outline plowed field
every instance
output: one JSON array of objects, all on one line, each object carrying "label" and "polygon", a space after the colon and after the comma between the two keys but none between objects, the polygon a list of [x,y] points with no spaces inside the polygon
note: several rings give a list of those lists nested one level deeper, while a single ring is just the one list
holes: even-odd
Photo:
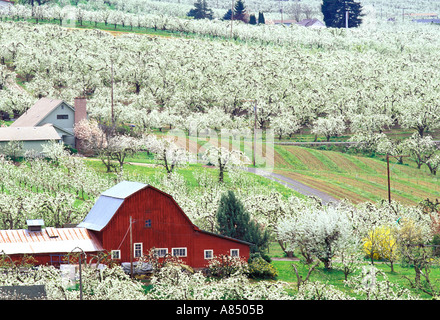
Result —
[{"label": "plowed field", "polygon": [[[339,199],[347,199],[355,203],[370,201],[374,202],[388,199],[387,165],[385,161],[377,159],[351,155],[332,151],[325,151],[294,146],[276,146],[275,172],[299,181],[309,186],[319,190]],[[394,159],[390,164],[391,199],[402,203],[414,205],[427,198],[432,200],[440,197],[440,184],[438,178],[423,170],[417,169],[409,160],[405,160],[405,165],[397,164]]]}]

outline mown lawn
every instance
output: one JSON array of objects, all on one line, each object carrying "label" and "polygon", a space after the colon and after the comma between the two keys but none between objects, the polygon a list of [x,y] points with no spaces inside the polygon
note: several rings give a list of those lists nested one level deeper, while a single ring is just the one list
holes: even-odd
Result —
[{"label": "mown lawn", "polygon": [[[292,291],[296,291],[297,278],[292,265],[295,264],[300,275],[305,279],[309,269],[300,262],[296,260],[275,260],[278,258],[284,258],[284,255],[278,243],[272,242],[269,249],[269,256],[273,259],[271,263],[278,271],[278,276],[275,280],[287,282],[292,284]],[[423,299],[432,299],[431,296],[419,290],[415,290],[411,288],[408,280],[403,277],[405,276],[414,281],[415,273],[414,268],[410,266],[403,266],[400,264],[394,264],[394,272],[392,272],[389,266],[382,262],[378,261],[373,265],[378,269],[383,271],[391,282],[400,286],[408,289],[416,295]],[[334,286],[340,290],[349,294],[358,299],[363,299],[351,291],[344,283],[345,278],[343,272],[335,269],[326,271],[322,264],[311,274],[310,281],[317,281]],[[440,278],[440,267],[435,267],[431,269],[430,279],[434,283],[438,282]],[[348,276],[348,279],[358,274],[358,272]],[[365,260],[365,266],[370,265],[369,261]]]},{"label": "mown lawn", "polygon": [[[145,152],[139,152],[135,156],[128,158],[124,166],[124,171],[129,176],[149,177],[159,173],[165,174],[166,172],[164,168],[156,163],[152,155]],[[187,166],[175,169],[178,173],[184,177],[186,184],[190,187],[197,187],[197,182],[194,173],[203,171],[208,173],[217,179],[218,175],[218,169],[212,167],[208,167],[200,163],[188,164]],[[305,196],[295,191],[267,178],[243,171],[242,175],[250,179],[255,184],[266,188],[275,190],[285,197],[293,195],[302,198]],[[86,158],[85,160],[88,166],[101,173],[107,175],[115,175],[115,173],[106,173],[105,167],[99,159]],[[226,184],[232,185],[227,172],[226,171],[224,179]]]}]

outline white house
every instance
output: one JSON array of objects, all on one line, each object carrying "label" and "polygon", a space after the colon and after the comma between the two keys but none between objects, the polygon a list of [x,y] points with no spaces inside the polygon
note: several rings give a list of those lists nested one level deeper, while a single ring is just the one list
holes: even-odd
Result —
[{"label": "white house", "polygon": [[[86,98],[75,98],[74,108],[63,100],[45,98],[41,98],[29,109],[11,124],[10,128],[21,128],[21,132],[35,132],[39,131],[26,130],[26,128],[37,128],[50,125],[64,143],[74,148],[75,146],[75,140],[73,128],[75,124],[83,119],[87,118],[86,103]],[[6,141],[0,135],[0,140]],[[23,136],[23,138],[29,139],[29,136]],[[6,135],[7,130],[3,130],[5,135]],[[14,132],[12,129],[9,132]],[[15,132],[20,132],[20,129]]]}]

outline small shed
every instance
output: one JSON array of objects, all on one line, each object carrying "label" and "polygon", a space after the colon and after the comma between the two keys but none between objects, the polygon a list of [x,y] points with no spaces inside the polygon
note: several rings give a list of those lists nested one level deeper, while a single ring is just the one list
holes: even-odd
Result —
[{"label": "small shed", "polygon": [[81,248],[86,254],[96,254],[103,250],[101,244],[91,232],[84,228],[57,228],[49,227],[43,228],[44,224],[44,220],[27,220],[28,228],[15,230],[0,230],[0,252],[6,254],[14,260],[19,260],[25,255],[33,256],[36,260],[38,264],[45,264],[58,265],[66,262],[62,259],[76,248]]}]

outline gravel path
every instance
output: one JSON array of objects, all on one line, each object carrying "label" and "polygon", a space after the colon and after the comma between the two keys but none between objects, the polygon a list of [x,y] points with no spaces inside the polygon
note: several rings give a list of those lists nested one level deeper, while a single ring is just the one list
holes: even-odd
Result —
[{"label": "gravel path", "polygon": [[327,204],[333,202],[338,202],[337,199],[319,190],[310,187],[300,182],[276,173],[264,171],[264,170],[253,168],[245,168],[246,171],[262,176],[277,182],[287,187],[295,190],[298,192],[307,196],[314,196],[321,199],[324,204]]}]

